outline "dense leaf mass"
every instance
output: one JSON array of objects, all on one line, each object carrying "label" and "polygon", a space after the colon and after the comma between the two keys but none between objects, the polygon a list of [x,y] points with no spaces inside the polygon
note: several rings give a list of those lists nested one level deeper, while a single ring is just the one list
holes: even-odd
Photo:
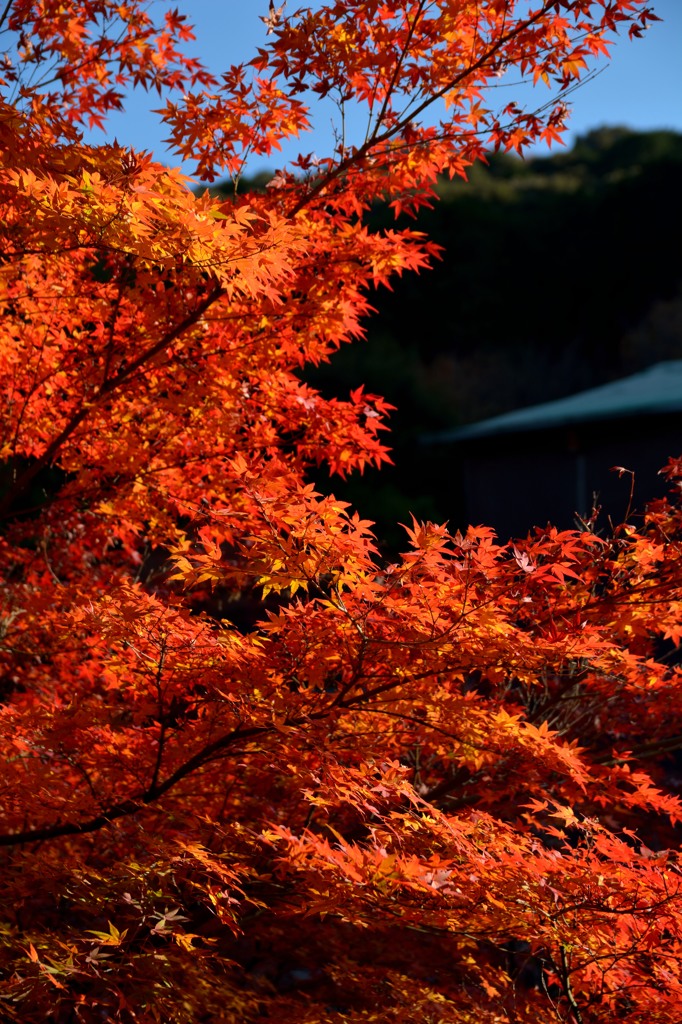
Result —
[{"label": "dense leaf mass", "polygon": [[[333,0],[288,17],[271,4],[264,47],[218,81],[180,51],[190,31],[176,12],[156,26],[140,2],[11,0],[0,16],[7,48],[2,74],[0,337],[2,488],[0,677],[2,904],[0,959],[3,1016],[23,1024],[290,1022],[667,1022],[679,1020],[682,896],[672,764],[680,749],[682,559],[681,461],[667,466],[672,498],[651,506],[639,527],[624,523],[609,535],[548,529],[506,545],[483,526],[452,535],[442,526],[410,520],[399,559],[383,560],[369,522],[310,482],[321,466],[339,478],[387,462],[384,400],[358,387],[346,398],[323,396],[302,373],[362,333],[371,288],[428,265],[436,250],[421,232],[395,224],[370,232],[363,217],[379,197],[399,212],[432,202],[438,174],[460,175],[491,145],[510,151],[562,131],[561,104],[539,114],[489,107],[484,86],[509,67],[566,91],[617,27],[640,33],[652,14],[640,0],[521,2],[504,0]],[[368,136],[317,161],[305,155],[266,190],[227,199],[193,193],[180,175],[118,145],[85,146],[77,127],[116,108],[130,83],[172,91],[163,113],[178,156],[195,156],[202,180],[239,173],[248,152],[268,153],[308,124],[310,92],[367,105]],[[420,117],[445,99],[441,120]]]}]

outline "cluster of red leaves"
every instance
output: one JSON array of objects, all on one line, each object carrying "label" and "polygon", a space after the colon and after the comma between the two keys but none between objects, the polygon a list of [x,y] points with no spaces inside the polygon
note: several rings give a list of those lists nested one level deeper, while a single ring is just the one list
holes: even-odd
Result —
[{"label": "cluster of red leaves", "polygon": [[[325,1022],[676,1022],[682,997],[682,891],[670,760],[681,748],[682,510],[672,498],[612,533],[537,531],[525,540],[503,545],[484,527],[451,536],[444,527],[412,523],[402,558],[389,565],[378,555],[369,523],[308,483],[313,466],[344,474],[386,461],[383,400],[359,390],[343,400],[326,398],[302,382],[299,370],[361,334],[370,288],[427,265],[435,250],[415,231],[367,232],[362,214],[380,196],[409,209],[427,201],[438,172],[459,173],[491,143],[514,149],[561,127],[557,112],[496,114],[484,104],[486,82],[510,67],[565,90],[620,21],[637,31],[651,15],[641,2],[466,0],[333,0],[287,19],[272,7],[267,48],[217,83],[175,48],[188,33],[176,13],[156,28],[140,4],[93,0],[71,5],[13,0],[0,16],[11,40],[4,63],[1,132],[0,378],[7,399],[1,416],[0,677],[2,904],[0,955],[2,1014],[11,1021],[52,1022]],[[366,140],[275,179],[275,187],[226,202],[192,194],[179,175],[118,146],[85,147],[75,127],[86,115],[104,116],[128,81],[161,88],[196,88],[164,113],[178,154],[197,156],[203,177],[239,171],[245,151],[266,152],[307,124],[309,93],[367,105]],[[439,127],[424,127],[418,118],[442,99],[448,102]],[[681,463],[667,470],[679,489]]]}]

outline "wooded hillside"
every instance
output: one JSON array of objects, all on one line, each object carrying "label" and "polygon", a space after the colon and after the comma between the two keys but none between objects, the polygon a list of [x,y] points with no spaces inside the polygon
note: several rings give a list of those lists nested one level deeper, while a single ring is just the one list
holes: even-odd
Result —
[{"label": "wooded hillside", "polygon": [[[443,468],[416,444],[422,433],[477,420],[598,385],[664,360],[682,357],[682,250],[677,242],[682,235],[682,136],[672,132],[635,133],[623,128],[605,128],[578,139],[571,149],[525,159],[503,154],[491,156],[489,166],[474,165],[468,181],[442,181],[439,187],[440,201],[434,209],[420,211],[414,225],[442,247],[442,259],[427,273],[405,275],[392,291],[382,289],[372,298],[378,314],[365,320],[370,344],[345,348],[311,375],[311,381],[332,393],[364,382],[398,407],[391,418],[395,466],[348,484],[348,493],[385,531],[409,509],[438,518],[451,518],[457,510],[438,501],[438,480]],[[375,206],[372,226],[387,226],[390,212]]]}]

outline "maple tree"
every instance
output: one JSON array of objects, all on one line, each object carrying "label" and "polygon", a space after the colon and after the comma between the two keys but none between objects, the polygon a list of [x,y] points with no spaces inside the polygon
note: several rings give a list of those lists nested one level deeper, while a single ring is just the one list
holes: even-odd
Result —
[{"label": "maple tree", "polygon": [[[682,997],[682,897],[676,826],[682,815],[670,781],[670,757],[680,750],[682,598],[682,460],[668,464],[672,498],[653,504],[641,519],[606,532],[590,521],[579,531],[536,530],[523,541],[502,543],[484,526],[452,535],[442,526],[412,522],[400,561],[382,560],[368,522],[309,482],[316,466],[341,476],[386,461],[384,401],[359,389],[346,399],[322,397],[299,373],[361,334],[373,287],[428,265],[436,251],[422,235],[402,227],[370,234],[363,215],[378,198],[409,212],[430,201],[438,174],[461,174],[492,145],[510,150],[560,135],[566,111],[560,101],[538,111],[492,107],[484,87],[509,68],[565,94],[618,27],[638,34],[653,14],[641,0],[331,0],[287,17],[271,4],[265,44],[251,61],[216,78],[181,52],[190,30],[176,11],[157,24],[140,0],[9,0],[0,15],[5,48],[0,111],[2,219],[0,369],[6,400],[2,415],[1,676],[2,1015],[11,1022],[388,1021],[677,1021]],[[162,111],[176,156],[194,160],[201,181],[234,176],[234,199],[194,194],[181,174],[115,143],[85,144],[80,127],[104,122],[132,84],[169,92]],[[303,155],[262,193],[238,192],[243,161],[305,131],[316,94],[366,108],[367,135],[321,159]]]}]

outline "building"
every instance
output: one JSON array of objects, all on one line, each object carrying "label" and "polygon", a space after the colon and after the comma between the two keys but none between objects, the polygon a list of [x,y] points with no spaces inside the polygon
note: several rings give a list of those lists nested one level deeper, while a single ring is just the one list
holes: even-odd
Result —
[{"label": "building", "polygon": [[[494,526],[502,539],[526,534],[530,528],[551,522],[561,529],[576,525],[576,516],[588,517],[594,504],[601,506],[603,521],[622,522],[628,512],[640,512],[646,501],[666,493],[667,485],[658,472],[670,457],[682,455],[682,360],[660,363],[638,374],[555,401],[533,406],[424,439],[433,456],[440,456],[438,449],[445,446],[453,473],[449,485],[455,503],[462,506],[465,522]],[[622,467],[631,472],[620,473],[612,467]]]}]

